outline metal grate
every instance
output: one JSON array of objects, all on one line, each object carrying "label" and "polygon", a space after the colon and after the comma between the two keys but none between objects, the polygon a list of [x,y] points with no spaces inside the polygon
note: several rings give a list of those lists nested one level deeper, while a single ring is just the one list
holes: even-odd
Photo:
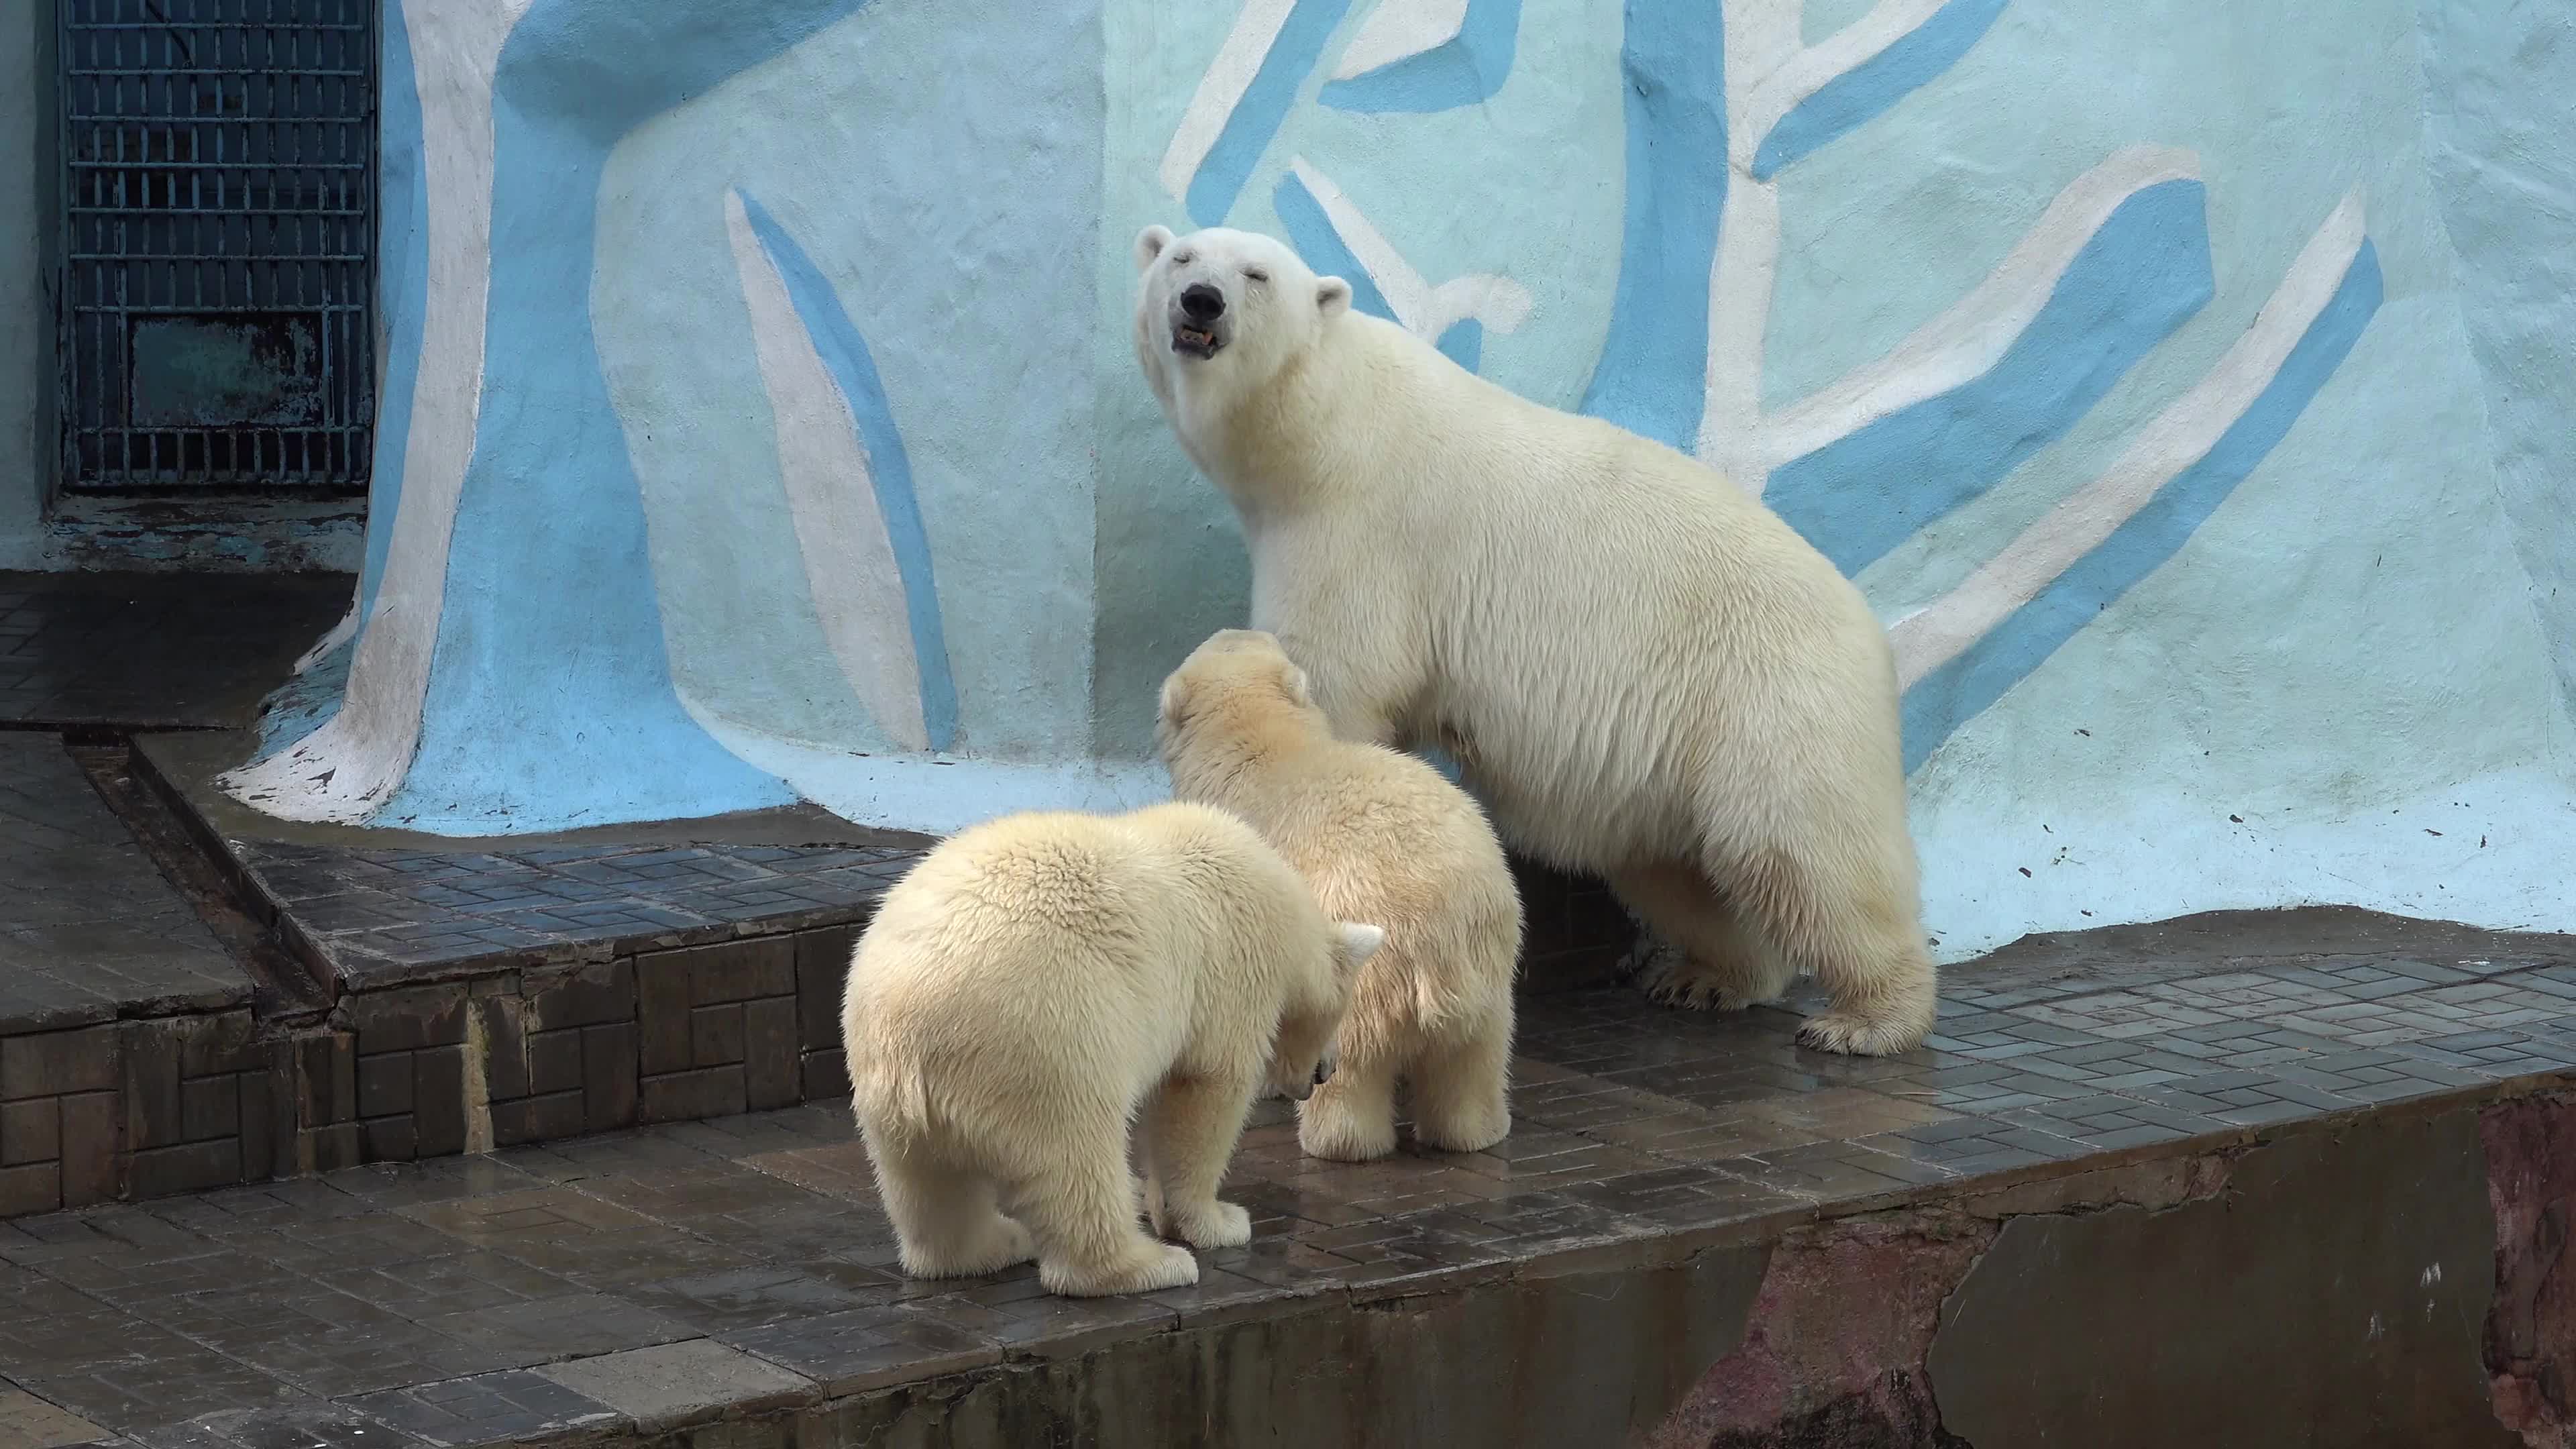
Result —
[{"label": "metal grate", "polygon": [[118,493],[254,489],[330,495],[362,491],[368,480],[373,413],[372,251],[375,202],[377,0],[57,0],[63,152],[63,485],[68,491]]}]

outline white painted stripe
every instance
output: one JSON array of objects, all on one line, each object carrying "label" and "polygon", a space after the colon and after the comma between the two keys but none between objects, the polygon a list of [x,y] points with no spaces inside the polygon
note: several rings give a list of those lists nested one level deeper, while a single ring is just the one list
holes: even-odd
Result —
[{"label": "white painted stripe", "polygon": [[2246,332],[2199,382],[2146,425],[2108,470],[2064,499],[1942,599],[1897,622],[1890,630],[1902,685],[1908,687],[1968,648],[2108,538],[2175,476],[2204,456],[2273,381],[2284,362],[2336,293],[2365,239],[2363,197],[2357,189],[2346,196],[2301,252]]},{"label": "white painted stripe", "polygon": [[1697,456],[1758,498],[1767,484],[1769,464],[1761,452],[1763,425],[1760,405],[1768,318],[1775,293],[1781,226],[1780,205],[1776,183],[1757,182],[1740,169],[1731,179],[1722,209],[1717,247],[1712,258],[1703,412],[1696,448]]},{"label": "white painted stripe", "polygon": [[1762,85],[1800,55],[1804,0],[1731,0],[1722,7],[1730,156],[1739,179],[1749,173],[1752,156],[1769,127],[1753,130],[1754,105],[1760,98]]},{"label": "white painted stripe", "polygon": [[1302,156],[1291,159],[1291,172],[1317,199],[1332,226],[1386,300],[1399,322],[1416,335],[1433,341],[1458,321],[1473,319],[1499,335],[1516,331],[1534,307],[1527,289],[1505,276],[1473,273],[1432,287],[1338,186]]},{"label": "white painted stripe", "polygon": [[1191,181],[1258,72],[1294,8],[1295,0],[1246,0],[1235,23],[1210,64],[1183,115],[1160,166],[1159,180],[1174,201],[1185,200]]},{"label": "white painted stripe", "polygon": [[1471,0],[1380,0],[1349,43],[1333,76],[1336,80],[1350,79],[1432,49],[1460,35]]},{"label": "white painted stripe", "polygon": [[2200,176],[2199,158],[2188,150],[2137,146],[2119,151],[2063,189],[2002,262],[1971,292],[1903,340],[1890,353],[1766,419],[1755,455],[1765,470],[1820,448],[1892,413],[1962,385],[1991,369],[2044,307],[2067,267],[2108,217],[2133,194],[2152,185]]},{"label": "white painted stripe", "polygon": [[[1869,12],[1814,46],[1798,48],[1775,67],[1751,72],[1745,107],[1740,114],[1743,155],[1747,157],[1790,111],[1829,82],[1860,66],[1919,28],[1941,9],[1946,0],[1883,0]],[[1797,8],[1775,0],[1765,0],[1771,8],[1788,10],[1794,17]]]},{"label": "white painted stripe", "polygon": [[1423,333],[1430,314],[1431,288],[1425,279],[1407,263],[1389,240],[1372,225],[1337,184],[1300,155],[1291,158],[1290,172],[1314,195],[1340,237],[1385,298],[1397,321],[1416,334]]},{"label": "white painted stripe", "polygon": [[222,787],[255,808],[292,820],[354,822],[369,814],[398,788],[417,746],[441,612],[452,530],[478,421],[484,362],[493,181],[492,77],[502,43],[533,0],[403,0],[421,102],[428,217],[428,266],[423,333],[404,467],[404,490],[372,619],[360,639],[341,708],[321,729],[267,760],[224,777]]},{"label": "white painted stripe", "polygon": [[727,234],[749,313],[758,368],[771,406],[779,463],[811,597],[836,663],[890,740],[908,750],[930,748],[900,567],[872,485],[872,470],[849,405],[797,313],[785,282],[753,231],[738,191],[728,190],[724,199]]},{"label": "white painted stripe", "polygon": [[1776,185],[1752,179],[1751,165],[1756,138],[1746,127],[1746,110],[1757,83],[1798,51],[1803,0],[1736,0],[1722,9],[1731,174],[1710,266],[1708,331],[1702,416],[1695,454],[1758,497],[1768,479],[1760,453],[1761,399],[1768,321],[1776,286],[1781,217]]}]

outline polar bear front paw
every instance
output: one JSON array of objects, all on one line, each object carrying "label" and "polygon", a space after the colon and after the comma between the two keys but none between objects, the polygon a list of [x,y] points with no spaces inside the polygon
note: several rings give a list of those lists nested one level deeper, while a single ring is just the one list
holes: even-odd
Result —
[{"label": "polar bear front paw", "polygon": [[1248,1210],[1238,1205],[1211,1200],[1186,1209],[1163,1203],[1153,1222],[1156,1232],[1202,1250],[1242,1246],[1251,1239],[1251,1218]]},{"label": "polar bear front paw", "polygon": [[1639,978],[1639,984],[1650,998],[1664,1005],[1691,1010],[1741,1011],[1759,1003],[1731,984],[1711,979],[1696,970],[1683,958],[1668,958],[1649,967]]},{"label": "polar bear front paw", "polygon": [[1363,1112],[1350,1094],[1319,1091],[1299,1108],[1299,1147],[1308,1157],[1341,1162],[1367,1162],[1391,1155],[1397,1148],[1397,1135],[1391,1102],[1372,1103],[1374,1110]]},{"label": "polar bear front paw", "polygon": [[1035,1256],[1034,1242],[1028,1229],[1016,1220],[996,1212],[986,1223],[961,1233],[949,1244],[905,1244],[900,1257],[906,1272],[913,1277],[930,1279],[986,1276],[1029,1261]]},{"label": "polar bear front paw", "polygon": [[1199,1266],[1188,1248],[1155,1242],[1149,1251],[1105,1269],[1074,1268],[1041,1262],[1040,1281],[1045,1290],[1062,1296],[1089,1297],[1144,1293],[1194,1285],[1199,1279]]},{"label": "polar bear front paw", "polygon": [[1798,1034],[1798,1043],[1808,1049],[1858,1056],[1886,1056],[1900,1054],[1917,1046],[1928,1032],[1930,1021],[1917,1022],[1898,1015],[1871,1015],[1835,1010],[1821,1013],[1807,1020]]},{"label": "polar bear front paw", "polygon": [[1638,984],[1654,1001],[1677,1008],[1737,1013],[1778,1000],[1789,982],[1754,979],[1750,973],[1711,965],[1677,954],[1667,954],[1646,967],[1637,978]]}]

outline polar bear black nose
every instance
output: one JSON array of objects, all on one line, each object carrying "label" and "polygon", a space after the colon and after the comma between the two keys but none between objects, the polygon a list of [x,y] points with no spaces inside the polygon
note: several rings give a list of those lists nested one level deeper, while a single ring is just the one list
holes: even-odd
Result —
[{"label": "polar bear black nose", "polygon": [[1225,312],[1225,299],[1218,289],[1206,283],[1195,283],[1186,288],[1180,298],[1181,307],[1186,316],[1194,322],[1204,323],[1215,320]]}]

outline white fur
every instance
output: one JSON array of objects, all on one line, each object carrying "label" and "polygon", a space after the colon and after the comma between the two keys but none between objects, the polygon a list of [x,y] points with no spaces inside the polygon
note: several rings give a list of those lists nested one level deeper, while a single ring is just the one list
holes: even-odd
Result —
[{"label": "white fur", "polygon": [[1379,745],[1335,740],[1300,671],[1270,634],[1228,629],[1211,637],[1170,676],[1162,690],[1158,736],[1176,796],[1228,809],[1250,822],[1306,877],[1327,915],[1382,924],[1387,942],[1362,973],[1337,1038],[1339,1058],[1333,1077],[1300,1106],[1300,1142],[1309,1155],[1352,1162],[1382,1157],[1396,1146],[1395,1093],[1400,1078],[1409,1085],[1416,1139],[1436,1150],[1481,1152],[1509,1133],[1508,1073],[1513,1031],[1512,982],[1524,929],[1520,902],[1502,847],[1477,804],[1422,761]]},{"label": "white fur", "polygon": [[[1775,998],[1800,970],[1817,974],[1833,998],[1801,1038],[1825,1049],[1881,1055],[1911,1048],[1929,1031],[1935,1004],[1898,748],[1897,682],[1886,637],[1857,589],[1759,501],[1691,458],[1603,422],[1539,406],[1474,376],[1398,326],[1350,310],[1346,285],[1317,277],[1275,239],[1219,228],[1179,238],[1156,226],[1139,235],[1135,340],[1142,367],[1188,455],[1235,504],[1251,547],[1254,626],[1277,635],[1342,738],[1448,747],[1519,846],[1564,868],[1603,873],[1632,907],[1688,953],[1651,983],[1666,1000],[1736,1008]],[[1225,294],[1225,345],[1210,359],[1174,349],[1179,297],[1198,282]]]},{"label": "white fur", "polygon": [[1164,804],[1126,815],[1021,814],[967,830],[939,846],[890,891],[853,953],[842,1020],[855,1112],[907,1273],[922,1277],[980,1275],[1036,1257],[1043,1286],[1069,1296],[1140,1292],[1197,1282],[1192,1254],[1143,1233],[1127,1155],[1131,1128],[1142,1112],[1145,1209],[1157,1231],[1210,1249],[1249,1241],[1249,1213],[1214,1196],[1267,1063],[1270,1082],[1301,1097],[1330,1067],[1328,1050],[1359,969],[1384,939],[1376,926],[1329,923],[1295,872],[1240,819],[1200,805]]}]

